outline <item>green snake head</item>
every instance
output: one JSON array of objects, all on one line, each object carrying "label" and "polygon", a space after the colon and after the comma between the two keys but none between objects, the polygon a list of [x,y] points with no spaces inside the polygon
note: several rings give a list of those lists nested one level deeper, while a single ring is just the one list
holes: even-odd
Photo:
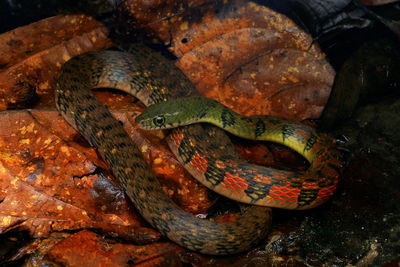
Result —
[{"label": "green snake head", "polygon": [[207,113],[210,113],[215,106],[221,105],[216,101],[208,98],[200,97],[189,97],[187,98],[181,98],[155,104],[150,106],[137,117],[136,120],[140,128],[147,130],[167,129],[190,124],[197,122],[207,122]]}]

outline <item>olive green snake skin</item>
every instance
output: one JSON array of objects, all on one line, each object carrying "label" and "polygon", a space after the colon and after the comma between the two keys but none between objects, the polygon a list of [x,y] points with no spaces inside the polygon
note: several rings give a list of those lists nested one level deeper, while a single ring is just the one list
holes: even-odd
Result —
[{"label": "olive green snake skin", "polygon": [[[207,254],[220,255],[236,253],[247,250],[264,238],[269,231],[271,220],[271,209],[266,207],[241,204],[245,211],[233,222],[219,223],[198,218],[182,210],[167,197],[139,150],[129,137],[120,123],[114,119],[108,109],[96,99],[90,89],[95,88],[115,88],[134,95],[147,106],[177,97],[198,95],[189,80],[169,61],[160,55],[141,45],[133,46],[132,53],[113,51],[104,51],[84,54],[69,60],[63,67],[57,82],[56,93],[56,105],[62,116],[96,148],[124,189],[129,198],[142,216],[154,227],[171,240],[189,249]],[[239,172],[251,178],[251,174],[262,172],[266,175],[275,170],[247,163],[239,158],[225,134],[215,127],[204,125],[189,125],[172,130],[167,139],[170,148],[177,157],[197,179],[221,178],[221,164],[232,172],[239,167]],[[196,156],[212,151],[212,155],[203,157],[208,164],[207,172],[194,167]],[[308,208],[320,204],[329,197],[325,197],[321,202],[300,206],[298,201],[290,208]],[[326,186],[336,187],[336,179]],[[211,185],[204,182],[208,187],[217,188],[218,184]]]}]

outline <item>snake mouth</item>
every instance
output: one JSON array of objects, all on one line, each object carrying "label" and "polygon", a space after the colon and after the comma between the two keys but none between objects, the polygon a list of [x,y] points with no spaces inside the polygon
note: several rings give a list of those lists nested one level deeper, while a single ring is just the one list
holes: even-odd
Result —
[{"label": "snake mouth", "polygon": [[155,130],[158,128],[153,124],[152,123],[150,119],[141,119],[141,115],[140,115],[136,117],[135,121],[139,127],[140,128],[146,130]]},{"label": "snake mouth", "polygon": [[158,127],[154,125],[151,121],[152,120],[144,120],[140,121],[136,121],[139,127],[140,128],[146,130],[158,130],[162,128],[160,127]]}]

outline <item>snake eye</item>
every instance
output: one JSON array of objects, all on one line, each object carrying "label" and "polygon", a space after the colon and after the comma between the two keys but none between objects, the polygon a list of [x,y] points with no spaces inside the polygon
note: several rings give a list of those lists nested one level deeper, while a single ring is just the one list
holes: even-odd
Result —
[{"label": "snake eye", "polygon": [[155,125],[160,127],[164,125],[165,121],[165,117],[161,115],[154,117],[153,122]]}]

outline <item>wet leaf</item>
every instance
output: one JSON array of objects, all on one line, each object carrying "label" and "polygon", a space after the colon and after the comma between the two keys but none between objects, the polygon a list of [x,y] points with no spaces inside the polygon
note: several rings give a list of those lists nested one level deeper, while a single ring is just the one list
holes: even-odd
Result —
[{"label": "wet leaf", "polygon": [[[76,134],[63,120],[56,112],[1,112],[0,119],[2,126],[0,130],[0,200],[0,232],[5,232],[15,228],[26,229],[35,237],[47,236],[50,231],[57,231],[84,228],[99,228],[109,232],[121,232],[121,228],[128,233],[135,239],[139,230],[142,236],[138,238],[136,242],[149,242],[157,239],[159,234],[150,229],[140,228],[142,223],[130,208],[121,190],[117,184],[101,173],[97,173],[95,163],[100,166],[105,165],[100,163],[93,149],[84,147],[78,144],[71,146],[68,141],[73,139]],[[47,120],[52,121],[52,128],[48,129],[39,120]],[[62,131],[64,139],[57,135],[56,131]]]},{"label": "wet leaf", "polygon": [[[139,242],[155,240],[159,236],[153,230],[142,228],[142,222],[128,204],[123,192],[115,181],[103,171],[99,171],[96,167],[107,168],[103,161],[98,158],[96,153],[55,111],[16,111],[0,113],[0,120],[3,127],[0,130],[0,204],[0,220],[1,232],[5,232],[17,227],[27,229],[34,237],[47,236],[49,232],[85,228],[98,228],[102,231]],[[168,195],[188,211],[204,213],[211,203],[207,191],[188,175],[167,150],[166,146],[152,144],[136,130],[135,126],[131,124],[134,120],[133,113],[115,113],[116,118],[125,123],[126,129],[137,143],[163,184],[163,188]],[[158,136],[152,136],[153,141],[160,143]]]},{"label": "wet leaf", "polygon": [[92,232],[83,230],[73,234],[65,233],[52,233],[48,238],[42,239],[37,239],[31,243],[23,247],[18,254],[13,260],[19,259],[22,255],[28,255],[27,259],[24,266],[39,266],[38,263],[42,265],[46,263],[51,266],[55,264],[61,264],[65,266],[126,266],[130,265],[151,266],[159,264],[165,264],[175,266],[179,263],[177,252],[182,249],[170,242],[159,242],[148,245],[143,245],[139,246],[126,243],[117,243],[112,241]]},{"label": "wet leaf", "polygon": [[138,246],[130,244],[116,243],[111,243],[104,240],[99,236],[89,231],[82,231],[70,236],[52,247],[48,252],[47,257],[52,260],[65,266],[124,266],[129,265],[152,266],[164,264],[164,266],[175,266],[179,261],[176,251],[181,249],[174,244],[169,242],[163,242],[142,246]]},{"label": "wet leaf", "polygon": [[246,115],[255,114],[271,114],[299,120],[319,117],[329,97],[334,76],[334,71],[310,36],[301,30],[289,19],[265,7],[249,1],[236,0],[227,2],[223,1],[190,1],[172,4],[157,2],[146,4],[142,1],[125,1],[125,8],[135,20],[135,26],[151,31],[166,43],[171,45],[171,49],[179,58],[177,64],[192,81],[203,95],[217,99],[238,112]]},{"label": "wet leaf", "polygon": [[67,60],[73,56],[89,51],[105,49],[111,46],[111,41],[107,38],[108,31],[104,26],[92,18],[85,15],[67,15],[63,16],[57,16],[48,18],[26,26],[17,28],[6,33],[0,35],[0,110],[18,107],[25,107],[27,103],[31,102],[34,95],[36,94],[40,96],[41,107],[45,107],[54,102],[53,91],[55,79],[60,68]]}]

